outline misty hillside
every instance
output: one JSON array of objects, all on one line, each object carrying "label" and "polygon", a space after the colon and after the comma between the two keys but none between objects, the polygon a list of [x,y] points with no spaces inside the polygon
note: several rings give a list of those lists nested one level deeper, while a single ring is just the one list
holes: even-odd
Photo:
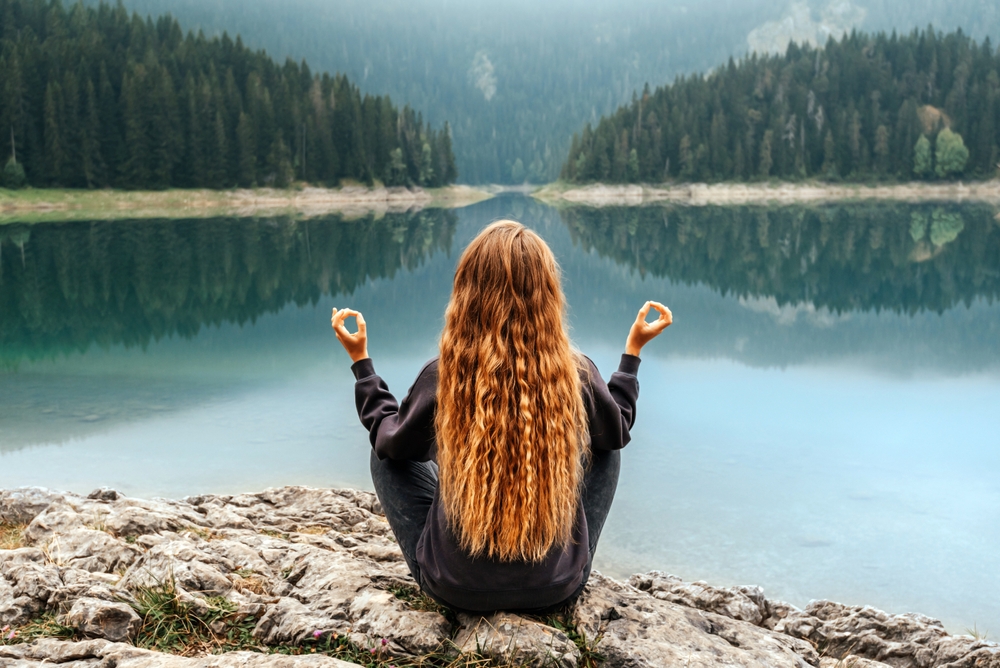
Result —
[{"label": "misty hillside", "polygon": [[1000,8],[991,0],[914,0],[832,0],[779,4],[757,0],[717,0],[695,3],[631,0],[596,3],[534,3],[518,0],[501,5],[440,0],[386,0],[382,2],[299,0],[125,0],[126,7],[145,13],[173,12],[185,29],[202,29],[208,34],[240,34],[247,46],[265,48],[275,58],[307,59],[313,69],[345,73],[366,92],[390,95],[395,102],[422,110],[433,125],[450,121],[459,176],[463,183],[547,181],[557,178],[573,133],[625,103],[648,81],[653,87],[672,81],[678,74],[707,71],[745,53],[749,47],[780,50],[788,39],[812,35],[820,42],[832,32],[859,27],[867,30],[924,28],[929,22],[946,31],[960,26],[975,39],[1000,36]]}]

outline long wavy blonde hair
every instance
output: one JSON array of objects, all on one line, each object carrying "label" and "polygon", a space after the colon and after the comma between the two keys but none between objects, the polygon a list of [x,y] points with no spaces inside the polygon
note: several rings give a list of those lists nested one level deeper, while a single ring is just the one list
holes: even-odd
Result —
[{"label": "long wavy blonde hair", "polygon": [[441,339],[435,423],[438,449],[439,491],[445,514],[463,549],[474,555],[484,555],[502,560],[540,561],[554,545],[564,545],[569,540],[576,515],[585,451],[586,417],[581,394],[580,357],[572,350],[565,324],[565,306],[558,265],[550,249],[539,236],[516,221],[494,221],[471,242],[459,260]]}]

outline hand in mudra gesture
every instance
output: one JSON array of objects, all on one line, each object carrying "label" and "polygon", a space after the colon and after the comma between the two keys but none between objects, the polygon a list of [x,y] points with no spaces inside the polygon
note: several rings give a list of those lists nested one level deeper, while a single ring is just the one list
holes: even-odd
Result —
[{"label": "hand in mudra gesture", "polygon": [[[647,301],[639,311],[637,317],[630,330],[626,344],[625,352],[630,355],[639,356],[643,346],[662,332],[672,323],[672,313],[667,307],[657,302]],[[659,314],[657,319],[647,323],[646,318],[651,308],[656,310]]]},{"label": "hand in mudra gesture", "polygon": [[[359,311],[345,308],[338,310],[334,308],[331,323],[337,338],[351,358],[353,363],[368,358],[366,324],[363,316]],[[345,324],[346,318],[355,316],[358,329],[356,333],[349,332]]]}]

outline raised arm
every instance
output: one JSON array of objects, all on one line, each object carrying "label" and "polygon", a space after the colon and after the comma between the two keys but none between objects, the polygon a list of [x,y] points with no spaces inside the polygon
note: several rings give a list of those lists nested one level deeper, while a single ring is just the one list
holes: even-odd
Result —
[{"label": "raised arm", "polygon": [[[348,308],[333,311],[331,323],[337,338],[353,361],[352,370],[356,380],[355,393],[357,410],[363,426],[369,431],[371,444],[380,459],[411,460],[425,461],[433,455],[434,433],[433,419],[436,396],[436,359],[424,366],[402,403],[398,403],[383,379],[377,375],[367,349],[367,329],[363,315],[358,311]],[[351,333],[344,322],[350,317],[355,317],[359,331]]]},{"label": "raised arm", "polygon": [[[626,352],[622,355],[618,369],[606,384],[592,360],[587,359],[589,377],[585,386],[585,403],[588,415],[592,448],[600,450],[613,450],[623,448],[630,440],[630,430],[634,424],[639,387],[637,374],[640,363],[639,355],[644,345],[664,331],[672,322],[672,314],[668,308],[657,302],[646,302],[640,310],[631,327],[626,343]],[[652,308],[660,314],[654,322],[647,322],[646,318]]]}]

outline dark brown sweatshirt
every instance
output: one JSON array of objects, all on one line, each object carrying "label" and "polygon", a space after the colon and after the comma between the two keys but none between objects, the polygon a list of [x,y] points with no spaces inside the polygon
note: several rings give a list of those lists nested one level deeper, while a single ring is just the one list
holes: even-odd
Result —
[{"label": "dark brown sweatshirt", "polygon": [[[582,505],[574,498],[566,501],[578,505],[572,540],[567,545],[553,548],[542,562],[506,562],[464,553],[450,528],[439,500],[436,496],[416,551],[422,587],[439,600],[456,608],[473,611],[533,609],[550,607],[565,601],[582,584],[589,558],[587,525]],[[356,379],[356,404],[362,424],[369,430],[371,443],[379,459],[427,461],[434,458],[436,451],[434,416],[436,401],[438,359],[434,358],[423,367],[403,401],[399,405],[369,359],[362,360],[351,366]],[[637,375],[640,358],[625,354],[609,382],[605,383],[593,362],[587,357],[588,374],[581,386],[587,415],[591,449],[618,450],[629,443],[639,389]]]}]

